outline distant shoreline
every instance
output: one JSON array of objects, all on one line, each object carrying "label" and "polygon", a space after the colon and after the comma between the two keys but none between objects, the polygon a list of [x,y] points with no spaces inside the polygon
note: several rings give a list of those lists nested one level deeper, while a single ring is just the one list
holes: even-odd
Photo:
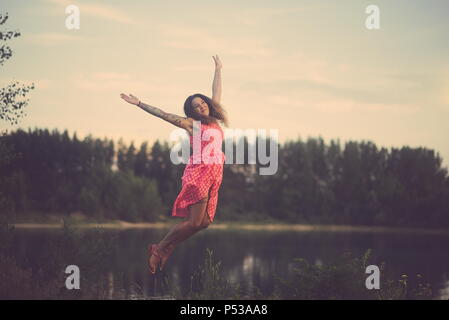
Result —
[{"label": "distant shoreline", "polygon": [[[332,225],[318,225],[296,224],[270,223],[263,223],[257,224],[253,223],[231,222],[213,222],[208,229],[251,230],[284,231],[313,232],[327,232],[370,233],[393,233],[424,234],[449,235],[449,229],[419,228],[404,228],[392,227],[370,226]],[[90,229],[97,228],[125,230],[126,229],[154,229],[169,228],[177,222],[133,223],[122,221],[113,221],[115,222],[95,223],[83,223],[81,222],[70,224],[71,227],[76,228]],[[63,223],[12,223],[11,225],[18,229],[62,229]]]}]

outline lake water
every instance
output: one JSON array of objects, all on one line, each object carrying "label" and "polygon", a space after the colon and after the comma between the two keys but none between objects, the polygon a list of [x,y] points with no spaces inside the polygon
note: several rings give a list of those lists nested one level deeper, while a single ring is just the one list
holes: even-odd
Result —
[{"label": "lake water", "polygon": [[[214,259],[221,262],[222,274],[233,284],[239,283],[250,297],[252,286],[258,287],[264,295],[269,295],[274,287],[274,274],[287,278],[291,272],[293,258],[303,258],[312,263],[321,264],[331,263],[339,256],[348,251],[359,257],[370,248],[378,261],[384,261],[388,269],[399,276],[403,274],[412,275],[421,274],[439,294],[440,298],[449,299],[449,235],[388,234],[372,233],[278,231],[256,230],[226,230],[209,228],[198,233],[178,246],[166,266],[166,273],[171,281],[183,288],[189,288],[190,277],[198,268],[206,256],[206,248],[212,249]],[[115,249],[112,276],[116,273],[124,275],[128,293],[146,298],[156,294],[153,277],[148,274],[146,248],[148,243],[158,242],[169,229],[129,229],[106,231],[116,234],[118,242]],[[55,230],[17,230],[20,234],[20,243],[17,247],[23,250],[33,248],[46,249],[41,245],[50,239],[57,240],[61,233]]]}]

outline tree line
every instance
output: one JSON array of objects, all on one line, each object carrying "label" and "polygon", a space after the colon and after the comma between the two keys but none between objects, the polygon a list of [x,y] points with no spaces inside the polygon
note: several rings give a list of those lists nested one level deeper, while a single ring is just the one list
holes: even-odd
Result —
[{"label": "tree line", "polygon": [[[327,145],[321,137],[286,142],[278,145],[278,171],[273,175],[259,175],[260,164],[225,164],[223,181],[220,190],[216,217],[218,221],[275,221],[291,223],[334,224],[435,227],[449,227],[449,179],[446,168],[442,167],[442,158],[432,150],[405,146],[401,148],[379,148],[371,141],[347,141],[342,148],[340,141],[331,140]],[[12,161],[0,158],[0,213],[11,218],[38,217],[50,214],[64,216],[74,212],[80,212],[93,219],[117,219],[134,222],[141,221],[159,221],[170,216],[173,203],[181,188],[181,179],[185,164],[175,165],[170,160],[171,145],[164,141],[157,141],[150,146],[146,141],[137,148],[133,143],[94,138],[90,135],[80,141],[75,132],[72,137],[65,131],[42,129],[26,130],[19,129],[1,137],[0,143],[16,154]],[[232,144],[244,143],[245,159],[248,159],[248,142],[246,137]],[[269,151],[270,140],[264,140]]]}]

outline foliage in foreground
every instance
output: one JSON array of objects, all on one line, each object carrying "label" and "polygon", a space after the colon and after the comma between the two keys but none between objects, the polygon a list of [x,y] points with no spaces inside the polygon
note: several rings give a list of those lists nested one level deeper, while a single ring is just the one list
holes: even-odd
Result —
[{"label": "foliage in foreground", "polygon": [[429,283],[425,283],[423,278],[419,273],[415,279],[411,279],[406,275],[402,275],[400,279],[395,280],[395,277],[387,270],[384,262],[379,264],[380,276],[380,289],[367,289],[365,283],[370,274],[365,273],[367,266],[377,264],[370,261],[372,252],[370,248],[360,257],[353,257],[351,253],[346,253],[339,257],[338,261],[330,265],[322,265],[312,264],[304,259],[294,259],[293,266],[293,275],[289,280],[278,277],[278,284],[273,297],[281,299],[343,300],[343,299],[360,300],[371,299],[386,300],[406,300],[429,299],[433,299],[433,293]]},{"label": "foliage in foreground", "polygon": [[241,291],[239,285],[233,286],[223,275],[221,269],[221,262],[215,262],[213,256],[213,251],[207,247],[206,256],[203,262],[190,278],[190,289],[183,293],[179,290],[175,292],[175,296],[179,299],[209,300],[214,299],[231,299],[229,298],[237,299],[241,298]]},{"label": "foliage in foreground", "polygon": [[[370,249],[360,257],[354,257],[349,253],[343,255],[334,263],[327,265],[310,264],[306,259],[294,259],[291,264],[291,271],[288,278],[275,276],[276,285],[273,292],[262,294],[258,288],[251,288],[246,292],[241,287],[230,282],[223,273],[221,262],[214,259],[212,250],[207,249],[205,258],[190,278],[190,287],[181,289],[166,273],[163,277],[156,278],[154,294],[161,293],[168,297],[187,300],[220,299],[289,299],[336,300],[351,299],[410,300],[435,298],[429,283],[426,283],[421,275],[409,279],[408,275],[403,275],[398,279],[385,268],[385,263],[373,263]],[[58,241],[48,241],[42,244],[42,250],[25,249],[25,255],[16,254],[24,249],[17,247],[19,236],[12,227],[2,224],[0,232],[0,299],[125,299],[131,297],[125,292],[130,290],[120,283],[123,276],[113,269],[114,249],[117,242],[116,235],[100,229],[87,233],[80,233],[66,225]],[[71,265],[75,261],[82,271],[81,276],[82,290],[66,290],[65,280],[68,275],[64,272],[67,265]],[[364,284],[369,275],[365,271],[370,264],[379,265],[380,273],[380,290],[368,290]],[[111,274],[115,274],[116,283],[112,285],[121,289],[111,291]],[[250,297],[247,292],[253,292]]]},{"label": "foliage in foreground", "polygon": [[366,267],[372,264],[372,252],[370,248],[360,257],[354,257],[349,252],[342,255],[335,263],[328,265],[321,265],[311,264],[307,260],[299,258],[293,260],[292,276],[287,278],[276,276],[276,288],[272,294],[264,296],[258,288],[251,288],[250,291],[257,292],[251,297],[246,296],[239,285],[234,285],[226,280],[221,270],[221,263],[214,261],[212,251],[207,248],[207,254],[204,262],[191,277],[191,289],[181,294],[180,289],[176,291],[176,299],[194,299],[198,300],[207,299],[262,299],[321,300],[423,300],[435,298],[430,284],[425,282],[419,273],[414,280],[404,274],[398,279],[387,270],[385,262],[379,263],[380,277],[380,289],[367,290],[365,283],[367,278]]}]

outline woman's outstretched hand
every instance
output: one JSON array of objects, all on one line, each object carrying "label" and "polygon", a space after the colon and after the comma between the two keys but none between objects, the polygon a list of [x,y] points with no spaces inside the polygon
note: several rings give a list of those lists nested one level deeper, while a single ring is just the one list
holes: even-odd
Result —
[{"label": "woman's outstretched hand", "polygon": [[127,95],[122,93],[122,94],[119,96],[127,102],[131,104],[138,105],[140,101],[139,99],[131,94],[130,93],[128,97]]},{"label": "woman's outstretched hand", "polygon": [[220,69],[222,68],[222,64],[218,56],[219,55],[215,55],[214,57],[213,55],[213,58],[215,62],[215,67],[216,69]]}]

